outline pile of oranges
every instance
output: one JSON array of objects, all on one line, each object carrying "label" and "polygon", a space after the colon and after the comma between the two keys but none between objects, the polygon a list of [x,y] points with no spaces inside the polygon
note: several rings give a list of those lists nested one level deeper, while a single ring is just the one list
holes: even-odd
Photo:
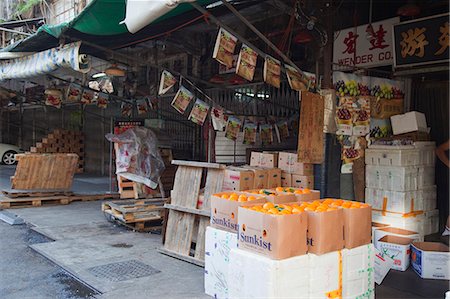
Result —
[{"label": "pile of oranges", "polygon": [[302,189],[286,188],[281,187],[277,187],[276,190],[278,192],[282,192],[298,194],[307,194],[311,193],[310,189],[306,188]]},{"label": "pile of oranges", "polygon": [[248,209],[267,214],[278,215],[283,215],[298,214],[303,212],[298,204],[274,204],[270,202],[266,202],[265,204],[252,206],[253,207],[243,207],[247,209]]},{"label": "pile of oranges", "polygon": [[370,206],[368,204],[352,201],[348,201],[340,199],[326,199],[322,202],[332,207],[338,207],[350,209],[365,208]]},{"label": "pile of oranges", "polygon": [[223,199],[227,199],[231,201],[245,202],[254,200],[257,198],[254,196],[248,196],[244,194],[231,193],[232,194],[222,194],[221,197]]}]

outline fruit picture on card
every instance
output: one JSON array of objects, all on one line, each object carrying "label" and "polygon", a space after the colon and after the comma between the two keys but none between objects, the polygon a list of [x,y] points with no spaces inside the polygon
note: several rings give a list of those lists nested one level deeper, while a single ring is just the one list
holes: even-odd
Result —
[{"label": "fruit picture on card", "polygon": [[299,91],[305,91],[307,90],[307,86],[304,82],[304,80],[303,76],[298,70],[293,67],[289,65],[285,65],[286,73],[290,87],[294,90]]},{"label": "fruit picture on card", "polygon": [[213,53],[213,58],[217,60],[220,63],[225,65],[230,69],[233,65],[233,56],[237,41],[237,38],[222,28],[220,28],[216,41]]},{"label": "fruit picture on card", "polygon": [[189,120],[197,124],[202,126],[204,123],[206,119],[210,106],[206,103],[205,102],[200,100],[201,99],[197,99],[191,111],[189,116]]},{"label": "fruit picture on card", "polygon": [[175,85],[177,81],[175,77],[169,72],[165,70],[162,73],[160,83],[158,94],[160,95],[164,94],[169,90]]},{"label": "fruit picture on card", "polygon": [[243,44],[239,54],[236,71],[236,74],[240,76],[249,81],[253,80],[256,67],[258,54],[251,48],[244,44]]},{"label": "fruit picture on card", "polygon": [[280,61],[273,58],[274,57],[267,56],[265,60],[263,73],[264,81],[269,84],[277,88],[280,88],[281,72],[281,65]]},{"label": "fruit picture on card", "polygon": [[107,108],[108,102],[109,102],[109,98],[108,94],[100,92],[99,94],[98,92],[97,103],[97,107],[104,109]]},{"label": "fruit picture on card", "polygon": [[256,140],[257,126],[255,123],[248,121],[246,121],[244,125],[244,138],[243,143],[245,144],[252,145],[256,143]]},{"label": "fruit picture on card", "polygon": [[228,120],[225,132],[225,137],[234,141],[236,140],[239,133],[241,129],[242,125],[242,123],[240,119],[236,117],[232,116],[231,115],[228,119]]},{"label": "fruit picture on card", "polygon": [[192,93],[189,90],[182,86],[180,86],[180,88],[174,98],[171,104],[179,113],[184,114],[191,101],[194,97]]},{"label": "fruit picture on card", "polygon": [[272,125],[268,124],[261,124],[260,127],[260,135],[262,144],[267,145],[272,144],[273,142],[273,129]]}]

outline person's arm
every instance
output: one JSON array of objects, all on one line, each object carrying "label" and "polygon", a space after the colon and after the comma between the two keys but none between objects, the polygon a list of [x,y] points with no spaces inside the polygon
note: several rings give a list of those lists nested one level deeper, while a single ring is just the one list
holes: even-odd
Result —
[{"label": "person's arm", "polygon": [[450,168],[450,162],[448,157],[446,153],[446,151],[449,151],[450,149],[450,140],[448,140],[448,141],[440,145],[436,150],[436,154],[440,161],[442,161],[446,166]]}]

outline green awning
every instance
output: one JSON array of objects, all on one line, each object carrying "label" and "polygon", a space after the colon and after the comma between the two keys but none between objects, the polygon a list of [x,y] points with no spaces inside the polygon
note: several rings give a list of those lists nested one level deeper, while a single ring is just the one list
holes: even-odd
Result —
[{"label": "green awning", "polygon": [[[2,52],[34,52],[48,49],[57,46],[60,38],[62,34],[71,38],[97,43],[104,46],[113,47],[140,40],[144,37],[157,33],[166,31],[177,26],[187,19],[201,15],[188,3],[182,3],[172,10],[151,23],[135,34],[131,34],[127,29],[126,24],[119,24],[125,19],[126,9],[126,0],[93,0],[79,15],[69,22],[56,25],[44,25],[40,27],[36,33],[12,45],[0,50]],[[216,2],[218,0],[197,0],[196,3],[203,6]],[[104,45],[99,43],[104,41]]]}]

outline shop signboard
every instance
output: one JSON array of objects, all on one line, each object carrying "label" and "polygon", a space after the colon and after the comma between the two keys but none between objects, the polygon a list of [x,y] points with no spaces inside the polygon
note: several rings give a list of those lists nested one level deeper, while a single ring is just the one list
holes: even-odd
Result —
[{"label": "shop signboard", "polygon": [[449,13],[434,16],[401,23],[394,25],[394,37],[395,67],[407,67],[445,62],[449,61]]},{"label": "shop signboard", "polygon": [[[333,57],[333,63],[346,66],[369,67],[388,65],[393,64],[393,48],[392,35],[391,31],[394,24],[399,23],[399,18],[395,17],[381,21],[370,24],[363,25],[349,28],[335,32],[334,36]],[[370,28],[373,28],[372,34]]]}]

